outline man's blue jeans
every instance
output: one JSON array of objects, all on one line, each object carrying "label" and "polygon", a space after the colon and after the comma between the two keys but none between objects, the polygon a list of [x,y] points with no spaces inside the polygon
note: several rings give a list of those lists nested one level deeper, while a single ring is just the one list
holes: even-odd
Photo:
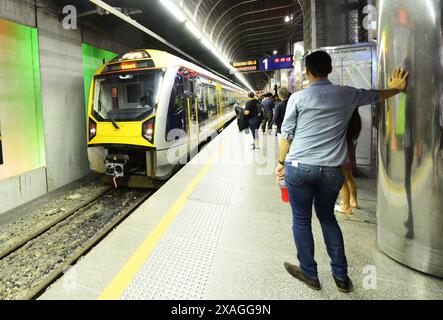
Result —
[{"label": "man's blue jeans", "polygon": [[331,262],[332,271],[335,277],[344,281],[347,277],[347,262],[345,254],[343,236],[334,214],[334,207],[340,190],[343,184],[344,180],[343,172],[341,167],[324,167],[302,164],[297,167],[287,162],[285,168],[285,178],[289,194],[293,215],[293,233],[297,251],[297,257],[300,263],[300,267],[303,273],[307,276],[314,279],[318,278],[317,268],[317,264],[314,258],[314,241],[311,227],[312,211],[313,204],[322,229],[324,239]]}]

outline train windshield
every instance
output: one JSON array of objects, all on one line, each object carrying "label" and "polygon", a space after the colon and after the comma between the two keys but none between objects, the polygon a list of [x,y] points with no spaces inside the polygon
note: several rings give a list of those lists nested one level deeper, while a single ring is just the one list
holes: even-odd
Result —
[{"label": "train windshield", "polygon": [[107,75],[103,77],[97,77],[95,80],[95,88],[93,112],[95,117],[99,120],[106,121],[138,121],[142,120],[156,112],[164,72],[161,70],[150,70],[141,72],[129,72],[126,74]]}]

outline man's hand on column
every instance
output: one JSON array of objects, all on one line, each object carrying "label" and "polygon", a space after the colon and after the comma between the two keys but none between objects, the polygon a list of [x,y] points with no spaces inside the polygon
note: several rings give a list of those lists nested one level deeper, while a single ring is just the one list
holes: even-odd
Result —
[{"label": "man's hand on column", "polygon": [[408,82],[409,72],[402,68],[397,68],[399,69],[395,69],[389,80],[389,81],[388,85],[389,89],[397,90],[401,92],[407,91],[406,90]]}]

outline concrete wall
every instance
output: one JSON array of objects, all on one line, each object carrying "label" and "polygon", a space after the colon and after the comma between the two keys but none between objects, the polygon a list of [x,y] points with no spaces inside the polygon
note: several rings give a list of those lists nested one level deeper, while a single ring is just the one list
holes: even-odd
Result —
[{"label": "concrete wall", "polygon": [[[10,176],[0,180],[0,214],[19,205],[43,195],[47,192],[46,175],[46,168],[44,167],[25,172],[22,172],[15,176]],[[16,23],[32,27],[36,26],[35,6],[21,1],[7,0],[2,0],[0,3],[0,19],[4,19]],[[8,105],[8,101],[0,101],[3,106]],[[2,99],[8,99],[7,95],[3,95]],[[8,157],[4,154],[8,150],[3,150],[3,156]],[[26,159],[17,159],[17,161],[26,161]],[[16,165],[12,162],[11,167]],[[7,45],[4,41],[2,45]],[[8,81],[6,77],[3,81]],[[8,123],[9,127],[13,124]],[[5,122],[6,118],[1,121]]]},{"label": "concrete wall", "polygon": [[343,45],[347,43],[346,31],[347,29],[347,13],[345,10],[345,0],[334,0],[332,1],[316,1],[316,19],[317,41],[317,47]]},{"label": "concrete wall", "polygon": [[48,189],[52,191],[89,173],[89,167],[86,149],[86,125],[84,109],[83,80],[81,38],[80,30],[64,30],[56,17],[50,16],[44,12],[39,11],[37,20],[39,35],[42,98],[44,119]]},{"label": "concrete wall", "polygon": [[0,0],[0,18],[9,20],[18,23],[33,27],[37,26],[36,25],[35,6],[30,3],[16,0]]},{"label": "concrete wall", "polygon": [[4,19],[32,27],[37,27],[38,31],[43,118],[44,122],[45,154],[46,167],[36,171],[26,172],[18,176],[0,180],[0,213],[31,200],[45,193],[59,188],[88,174],[89,166],[87,156],[85,107],[82,60],[82,42],[101,48],[116,52],[124,52],[134,48],[149,47],[144,36],[139,32],[132,29],[123,23],[117,23],[113,31],[99,29],[93,26],[79,24],[79,28],[75,30],[64,30],[57,14],[61,11],[49,0],[38,0],[38,9],[34,6],[33,1],[25,0],[0,0],[0,19]]},{"label": "concrete wall", "polygon": [[8,178],[0,181],[0,214],[5,212],[18,206],[34,199],[47,193],[46,184],[46,172],[45,168],[39,168],[20,175]]},{"label": "concrete wall", "polygon": [[368,42],[368,32],[363,27],[363,19],[367,16],[362,11],[365,6],[369,4],[375,4],[375,0],[300,0],[303,9],[304,19],[304,42],[306,50],[329,46],[334,46],[360,42]]}]

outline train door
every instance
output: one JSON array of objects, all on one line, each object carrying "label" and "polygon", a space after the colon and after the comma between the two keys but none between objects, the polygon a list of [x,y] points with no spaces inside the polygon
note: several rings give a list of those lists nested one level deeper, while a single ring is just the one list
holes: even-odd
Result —
[{"label": "train door", "polygon": [[218,122],[217,126],[219,130],[223,125],[223,107],[222,109],[223,97],[222,95],[223,93],[222,87],[219,83],[216,87],[217,95],[217,108]]},{"label": "train door", "polygon": [[187,108],[188,124],[189,152],[190,154],[197,150],[199,143],[199,132],[197,103],[198,103],[196,96],[196,82],[195,77],[188,76],[190,77],[185,77],[185,90],[187,98]]},{"label": "train door", "polygon": [[187,98],[185,94],[183,74],[179,71],[177,75],[172,89],[168,114],[166,126],[166,141],[170,142],[174,142],[175,147],[179,148],[176,161],[186,160],[188,150],[189,132],[188,117],[187,113],[188,109]]}]

